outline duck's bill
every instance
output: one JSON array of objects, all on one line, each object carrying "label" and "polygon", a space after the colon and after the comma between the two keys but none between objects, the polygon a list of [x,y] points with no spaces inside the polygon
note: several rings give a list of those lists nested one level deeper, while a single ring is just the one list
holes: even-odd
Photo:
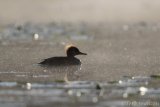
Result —
[{"label": "duck's bill", "polygon": [[79,55],[86,55],[88,54],[84,53],[80,52]]}]

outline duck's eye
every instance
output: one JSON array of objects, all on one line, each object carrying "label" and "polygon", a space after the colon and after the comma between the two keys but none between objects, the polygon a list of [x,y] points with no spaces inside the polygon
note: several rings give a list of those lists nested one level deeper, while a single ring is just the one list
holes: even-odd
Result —
[{"label": "duck's eye", "polygon": [[76,53],[79,53],[79,50],[77,49],[76,48],[74,52]]}]

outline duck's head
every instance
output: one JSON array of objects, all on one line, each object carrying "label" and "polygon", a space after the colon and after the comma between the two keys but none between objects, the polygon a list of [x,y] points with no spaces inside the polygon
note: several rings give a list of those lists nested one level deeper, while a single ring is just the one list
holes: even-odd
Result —
[{"label": "duck's head", "polygon": [[77,55],[88,55],[85,53],[80,52],[78,48],[73,45],[67,45],[65,48],[67,56],[68,57],[73,57]]}]

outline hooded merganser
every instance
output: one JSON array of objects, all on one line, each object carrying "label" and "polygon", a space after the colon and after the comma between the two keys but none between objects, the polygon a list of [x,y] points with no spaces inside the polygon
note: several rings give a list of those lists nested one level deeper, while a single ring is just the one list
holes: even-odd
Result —
[{"label": "hooded merganser", "polygon": [[81,65],[81,63],[79,59],[74,56],[79,55],[88,55],[85,53],[80,52],[78,48],[73,45],[68,45],[65,47],[67,56],[65,57],[61,56],[63,57],[53,57],[45,59],[41,62],[39,64],[43,66],[51,66],[49,67],[54,66],[62,66],[77,65]]}]

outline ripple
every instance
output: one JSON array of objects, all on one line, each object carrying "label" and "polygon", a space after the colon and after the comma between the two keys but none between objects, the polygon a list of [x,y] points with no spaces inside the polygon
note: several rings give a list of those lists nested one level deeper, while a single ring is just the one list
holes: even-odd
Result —
[{"label": "ripple", "polygon": [[[37,106],[46,105],[46,106],[55,104],[59,103],[70,106],[73,104],[80,104],[84,106],[95,105],[101,107],[106,106],[113,107],[111,106],[120,107],[129,107],[129,105],[137,104],[137,106],[139,105],[143,107],[144,106],[140,104],[153,104],[159,105],[160,103],[160,88],[155,87],[151,87],[150,85],[154,81],[159,81],[159,79],[155,79],[148,77],[133,77],[129,78],[125,78],[113,83],[105,82],[85,81],[70,81],[69,83],[61,82],[40,83],[34,82],[33,83],[29,82],[0,82],[0,101],[4,104],[14,103],[16,105],[12,105],[14,106],[21,103]],[[101,88],[97,89],[97,83]],[[147,81],[148,85],[145,84],[145,81]],[[147,101],[151,101],[149,102],[147,103]],[[0,102],[0,106],[2,105]]]}]

